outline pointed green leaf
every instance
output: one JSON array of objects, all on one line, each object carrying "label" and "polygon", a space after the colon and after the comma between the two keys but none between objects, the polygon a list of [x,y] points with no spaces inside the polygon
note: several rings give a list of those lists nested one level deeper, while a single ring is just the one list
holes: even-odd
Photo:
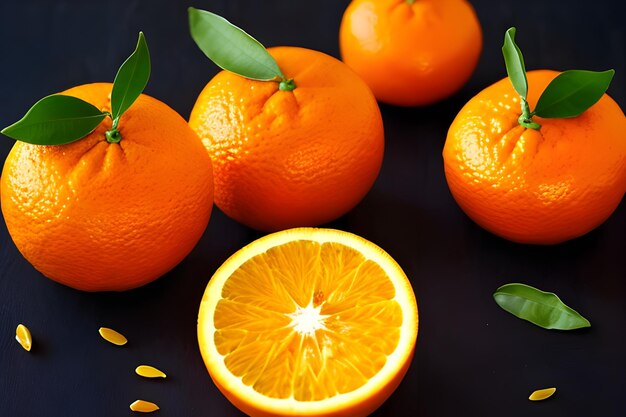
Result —
[{"label": "pointed green leaf", "polygon": [[556,294],[542,291],[538,289],[524,284],[516,283],[512,283],[499,287],[496,291],[493,296],[497,304],[503,309],[520,318],[528,321],[538,326],[548,329],[570,330],[591,326],[589,321],[583,317],[577,312],[563,303]]},{"label": "pointed green leaf", "polygon": [[516,28],[512,27],[506,31],[502,50],[505,62],[507,73],[510,80],[518,94],[525,100],[527,96],[528,86],[525,66],[522,53],[514,40],[516,32]]},{"label": "pointed green leaf", "polygon": [[565,118],[576,117],[585,111],[597,102],[607,90],[615,71],[611,69],[603,72],[599,72],[580,70],[572,70],[563,72],[556,77],[546,88],[538,100],[534,113],[538,116],[545,118]]},{"label": "pointed green leaf", "polygon": [[149,52],[143,33],[140,31],[138,42],[135,50],[120,67],[115,78],[111,95],[112,118],[115,120],[125,112],[130,107],[143,91],[149,80],[151,69],[151,64]]},{"label": "pointed green leaf", "polygon": [[205,55],[221,68],[253,80],[272,80],[278,77],[282,79],[285,78],[274,59],[262,44],[242,30],[216,14],[190,7],[188,11],[191,36]]},{"label": "pointed green leaf", "polygon": [[3,134],[17,140],[38,145],[57,145],[69,143],[82,138],[92,132],[107,115],[91,104],[75,97],[55,94],[45,97],[34,104],[22,119],[2,130]]}]

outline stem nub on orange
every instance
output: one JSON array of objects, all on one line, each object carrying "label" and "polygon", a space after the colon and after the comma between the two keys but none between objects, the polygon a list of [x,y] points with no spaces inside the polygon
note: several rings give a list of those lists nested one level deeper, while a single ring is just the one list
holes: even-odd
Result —
[{"label": "stem nub on orange", "polygon": [[[1,196],[2,210],[9,232],[19,250],[32,265],[46,276],[70,287],[88,291],[125,290],[143,285],[159,277],[174,267],[192,250],[206,228],[211,213],[213,188],[211,162],[197,136],[176,112],[161,102],[142,94],[121,118],[120,129],[122,140],[118,143],[108,143],[104,133],[112,128],[108,117],[92,133],[80,140],[65,145],[45,146],[17,142],[6,159],[1,180]],[[86,84],[67,90],[63,94],[78,97],[105,111],[110,111],[110,96],[112,84]]]},{"label": "stem nub on orange", "polygon": [[372,186],[380,170],[384,147],[384,135],[381,115],[374,97],[366,84],[343,63],[321,52],[295,47],[279,47],[268,49],[288,81],[293,79],[295,90],[279,90],[279,82],[251,80],[227,71],[220,72],[209,82],[199,96],[190,116],[189,124],[201,138],[212,159],[215,179],[215,204],[233,219],[258,230],[273,231],[298,226],[314,226],[333,220],[350,210],[361,200]]},{"label": "stem nub on orange", "polygon": [[363,78],[380,101],[403,106],[428,105],[448,97],[460,89],[468,80],[476,67],[482,47],[482,34],[481,27],[473,8],[467,0],[353,0],[344,13],[339,36],[342,59]]},{"label": "stem nub on orange", "polygon": [[378,246],[355,235],[337,230],[298,228],[267,235],[236,252],[216,272],[209,282],[201,303],[198,322],[198,336],[201,353],[212,379],[220,390],[235,406],[251,416],[367,416],[383,403],[400,383],[412,361],[418,328],[418,310],[411,284],[398,264]]},{"label": "stem nub on orange", "polygon": [[[500,236],[515,242],[537,244],[554,244],[583,235],[604,222],[618,206],[626,190],[626,119],[618,104],[605,93],[596,104],[576,118],[543,118],[535,116],[533,120],[541,125],[540,129],[526,129],[519,124],[520,98],[507,77],[485,89],[467,103],[456,117],[449,130],[443,153],[446,178],[452,194],[465,213],[482,227]],[[528,102],[531,108],[535,107],[540,94],[558,74],[554,71],[536,70],[527,73],[529,89]]]}]

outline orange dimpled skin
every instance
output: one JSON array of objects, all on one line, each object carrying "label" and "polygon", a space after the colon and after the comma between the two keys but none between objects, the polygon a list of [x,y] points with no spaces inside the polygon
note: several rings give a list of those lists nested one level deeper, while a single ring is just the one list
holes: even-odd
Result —
[{"label": "orange dimpled skin", "polygon": [[381,115],[374,97],[362,80],[340,61],[322,53],[307,49],[292,47],[279,47],[269,49],[287,79],[293,79],[297,87],[292,91],[281,91],[277,82],[253,81],[226,71],[219,72],[201,92],[191,114],[189,124],[201,138],[213,161],[215,181],[215,204],[230,217],[257,230],[274,231],[297,226],[313,226],[334,220],[354,207],[365,195],[374,183],[381,166],[384,147],[384,135]]},{"label": "orange dimpled skin", "polygon": [[466,0],[353,0],[345,11],[340,28],[340,47],[342,59],[363,78],[380,101],[401,106],[421,106],[431,104],[448,97],[460,89],[467,81],[475,69],[482,47],[482,33],[479,21],[471,5]]},{"label": "orange dimpled skin", "polygon": [[[17,142],[8,156],[2,173],[1,190],[2,211],[10,234],[19,250],[32,265],[49,278],[74,288],[89,291],[124,290],[140,286],[161,276],[181,261],[193,248],[206,228],[212,208],[212,174],[210,161],[200,141],[181,116],[166,105],[146,95],[141,95],[120,119],[121,141],[117,144],[107,143],[104,132],[111,128],[111,121],[108,117],[91,134],[73,143],[55,146],[40,146]],[[85,84],[61,93],[78,97],[104,110],[110,111],[109,96],[112,84]]]},{"label": "orange dimpled skin", "polygon": [[[487,230],[515,242],[537,244],[555,244],[583,235],[605,221],[618,206],[626,190],[626,118],[617,104],[606,94],[594,105],[578,117],[565,119],[545,119],[535,116],[533,120],[541,125],[540,130],[526,129],[518,124],[517,118],[521,115],[519,98],[508,77],[485,89],[466,104],[450,127],[443,153],[447,181],[453,196],[467,215]],[[528,102],[533,109],[541,93],[558,72],[538,69],[527,73],[529,87]]]}]

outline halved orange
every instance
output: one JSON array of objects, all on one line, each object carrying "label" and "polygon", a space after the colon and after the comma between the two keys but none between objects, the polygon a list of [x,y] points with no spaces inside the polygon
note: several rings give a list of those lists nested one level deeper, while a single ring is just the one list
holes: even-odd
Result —
[{"label": "halved orange", "polygon": [[232,255],[216,272],[206,288],[199,311],[198,332],[200,350],[211,377],[218,388],[237,408],[252,416],[366,416],[380,406],[396,388],[404,376],[412,360],[418,329],[418,310],[411,284],[398,264],[384,251],[369,241],[350,233],[331,229],[297,228],[274,233],[257,240]]}]

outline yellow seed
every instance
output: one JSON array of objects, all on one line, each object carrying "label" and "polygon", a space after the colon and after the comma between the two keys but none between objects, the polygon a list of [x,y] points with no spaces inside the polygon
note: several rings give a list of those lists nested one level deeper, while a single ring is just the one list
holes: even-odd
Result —
[{"label": "yellow seed", "polygon": [[22,324],[19,324],[16,329],[16,334],[15,338],[26,351],[30,351],[32,346],[32,339],[31,334],[28,328]]},{"label": "yellow seed", "polygon": [[551,388],[542,389],[534,391],[529,397],[529,400],[533,401],[537,401],[544,400],[550,397],[555,393],[556,389],[556,388],[553,387]]},{"label": "yellow seed", "polygon": [[148,378],[166,378],[166,374],[160,370],[151,366],[145,365],[141,365],[136,368],[135,372],[140,376],[142,376]]},{"label": "yellow seed", "polygon": [[106,340],[111,343],[119,346],[126,345],[127,341],[126,337],[116,331],[109,328],[101,327],[99,330],[100,335]]},{"label": "yellow seed", "polygon": [[137,400],[130,405],[130,409],[135,412],[139,412],[146,413],[153,412],[159,410],[159,407],[155,404],[154,403],[142,400]]}]

